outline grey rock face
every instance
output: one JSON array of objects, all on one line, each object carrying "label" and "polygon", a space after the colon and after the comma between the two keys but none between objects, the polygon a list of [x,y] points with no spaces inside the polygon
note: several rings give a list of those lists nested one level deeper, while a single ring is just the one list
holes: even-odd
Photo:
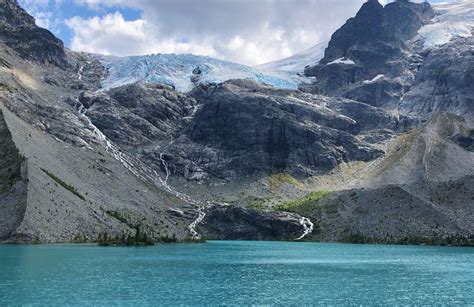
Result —
[{"label": "grey rock face", "polygon": [[142,160],[164,170],[163,159],[172,173],[181,175],[190,180],[202,180],[211,177],[226,179],[235,179],[260,173],[287,172],[302,176],[330,170],[342,162],[357,160],[367,161],[377,157],[383,153],[359,139],[356,135],[376,129],[404,130],[410,123],[368,105],[347,100],[315,96],[296,91],[279,90],[244,80],[232,80],[219,85],[201,85],[188,95],[181,94],[171,89],[153,88],[138,84],[121,87],[106,93],[83,93],[76,108],[84,111],[94,124],[112,140],[124,146],[134,146],[133,151],[138,152]]},{"label": "grey rock face", "polygon": [[12,136],[4,119],[3,114],[0,109],[0,199],[0,241],[9,236],[20,223],[25,213],[27,201],[26,163],[19,153],[17,148],[12,139]]},{"label": "grey rock face", "polygon": [[257,172],[278,172],[287,171],[302,174],[309,172],[328,171],[343,161],[360,160],[366,161],[376,158],[382,152],[362,142],[354,135],[361,129],[354,120],[340,115],[332,110],[323,106],[323,102],[316,97],[293,91],[283,91],[259,85],[250,81],[237,80],[226,82],[222,84],[198,87],[191,94],[201,105],[191,122],[184,131],[192,141],[202,146],[218,149],[220,153],[217,159],[206,164],[203,168],[209,169],[210,173],[223,173],[226,169],[238,172],[240,176]]},{"label": "grey rock face", "polygon": [[325,57],[321,60],[321,64],[326,64],[339,58],[344,57],[352,59],[357,63],[367,68],[382,68],[386,66],[389,59],[395,59],[400,57],[406,41],[415,36],[417,32],[423,25],[428,23],[434,15],[432,8],[428,3],[417,4],[405,0],[401,0],[388,4],[384,7],[376,0],[372,0],[365,3],[354,18],[349,19],[346,24],[334,33],[325,52]]},{"label": "grey rock face", "polygon": [[382,158],[375,162],[359,180],[361,186],[356,189],[335,191],[320,199],[302,207],[298,213],[311,218],[315,228],[312,238],[327,241],[353,241],[359,238],[384,242],[402,242],[408,237],[441,240],[449,236],[466,237],[473,235],[474,219],[473,192],[472,184],[474,169],[474,154],[471,148],[473,131],[462,117],[443,112],[437,112],[418,128],[400,135]]},{"label": "grey rock face", "polygon": [[23,58],[38,61],[45,64],[51,64],[66,68],[68,65],[64,48],[63,43],[47,30],[37,27],[35,23],[35,19],[19,6],[16,0],[0,0],[0,41],[4,43],[11,48],[20,54]]},{"label": "grey rock face", "polygon": [[401,109],[405,112],[411,114],[418,114],[425,116],[431,112],[436,111],[446,111],[456,114],[463,115],[472,120],[474,101],[474,38],[458,38],[445,45],[429,51],[417,74],[413,84],[401,103]]},{"label": "grey rock face", "polygon": [[158,140],[169,139],[179,128],[184,117],[189,115],[196,103],[193,99],[166,87],[158,86],[129,85],[114,89],[107,93],[95,93],[86,92],[82,93],[77,102],[71,101],[78,109],[82,110],[101,131],[111,139],[121,145],[143,145]]},{"label": "grey rock face", "polygon": [[[389,185],[374,189],[361,189],[336,192],[313,207],[312,211],[304,213],[315,223],[316,230],[311,237],[325,241],[352,241],[358,237],[386,242],[399,242],[411,237],[418,238],[444,238],[448,236],[467,236],[472,234],[471,228],[474,221],[473,209],[469,206],[463,206],[459,200],[465,198],[470,192],[458,198],[448,198],[453,201],[451,205],[446,200],[438,202],[439,197],[447,197],[447,192],[455,186],[433,186],[433,191],[437,190],[435,196],[428,200],[408,191],[405,186]],[[454,214],[457,210],[464,212],[463,216]]]},{"label": "grey rock face", "polygon": [[[434,15],[432,8],[428,3],[417,4],[402,0],[387,4],[384,8],[378,1],[374,0],[365,3],[355,17],[348,20],[344,26],[334,33],[323,58],[320,63],[305,69],[305,75],[317,78],[312,85],[301,87],[306,91],[330,95],[336,95],[361,101],[376,106],[384,106],[394,99],[399,99],[408,86],[413,70],[416,70],[419,58],[408,55],[406,51],[409,47],[407,41],[415,36],[417,32],[423,25],[427,24]],[[340,58],[351,60],[353,64],[332,62]],[[376,81],[377,76],[385,77]]]}]

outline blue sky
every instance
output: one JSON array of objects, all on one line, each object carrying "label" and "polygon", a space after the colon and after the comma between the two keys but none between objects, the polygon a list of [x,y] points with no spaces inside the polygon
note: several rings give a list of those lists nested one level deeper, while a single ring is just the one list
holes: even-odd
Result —
[{"label": "blue sky", "polygon": [[66,25],[65,21],[71,18],[78,16],[84,19],[91,18],[98,16],[100,17],[117,12],[123,15],[126,20],[135,20],[140,18],[142,11],[138,9],[134,9],[129,7],[122,7],[117,5],[111,6],[96,6],[84,5],[83,3],[72,0],[18,0],[19,4],[37,19],[37,24],[52,31],[57,36],[69,47],[71,47],[71,40],[73,36],[73,31]]},{"label": "blue sky", "polygon": [[286,57],[308,48],[320,42],[328,40],[331,34],[349,18],[355,14],[365,0],[17,0],[20,4],[37,19],[37,24],[50,30],[64,42],[66,46],[74,50],[123,56],[156,53],[191,53],[210,56],[249,65],[255,65]]}]

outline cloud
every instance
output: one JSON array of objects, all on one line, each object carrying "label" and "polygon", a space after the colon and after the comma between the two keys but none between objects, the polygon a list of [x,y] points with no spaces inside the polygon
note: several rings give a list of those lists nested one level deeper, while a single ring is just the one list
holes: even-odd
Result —
[{"label": "cloud", "polygon": [[[191,53],[216,57],[222,59],[249,65],[255,65],[283,58],[302,51],[319,43],[330,39],[330,35],[356,13],[365,0],[72,0],[62,1],[62,10],[51,9],[51,4],[61,5],[61,0],[20,0],[38,19],[38,24],[52,30],[58,22],[55,18],[62,11],[75,13],[62,20],[67,26],[68,33],[63,36],[68,46],[75,50],[123,56],[156,53]],[[48,11],[43,7],[49,2]],[[380,0],[387,4],[391,0]]]},{"label": "cloud", "polygon": [[85,19],[76,16],[65,21],[66,25],[73,31],[73,37],[71,43],[71,49],[94,53],[123,56],[130,55],[139,55],[155,53],[159,52],[164,53],[191,53],[216,56],[211,45],[203,41],[198,42],[190,41],[177,41],[173,38],[163,37],[156,35],[156,27],[152,24],[148,24],[146,20],[140,19],[129,21],[125,20],[121,13],[117,12],[101,17],[96,17]]},{"label": "cloud", "polygon": [[98,10],[105,8],[133,9],[142,11],[141,18],[134,20],[127,20],[119,13],[86,19],[75,17],[66,22],[73,33],[71,47],[76,50],[121,55],[134,55],[152,53],[185,53],[190,52],[251,65],[259,64],[286,57],[310,47],[324,40],[328,40],[331,34],[349,18],[355,14],[364,0],[202,0],[134,0],[75,0],[76,4]]}]

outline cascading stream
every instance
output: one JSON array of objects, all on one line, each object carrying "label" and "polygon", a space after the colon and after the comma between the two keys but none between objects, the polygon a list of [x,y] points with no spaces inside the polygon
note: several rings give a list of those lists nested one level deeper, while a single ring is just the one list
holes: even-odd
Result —
[{"label": "cascading stream", "polygon": [[303,228],[303,234],[295,240],[300,240],[302,239],[313,232],[314,226],[314,225],[309,218],[303,217],[301,217],[300,221],[299,221]]},{"label": "cascading stream", "polygon": [[82,76],[85,65],[81,65],[81,66],[78,71],[77,74],[78,80],[82,80]]},{"label": "cascading stream", "polygon": [[[201,235],[197,232],[196,227],[203,221],[206,215],[206,214],[205,210],[213,204],[210,203],[208,201],[206,205],[200,204],[197,205],[198,215],[196,219],[188,226],[192,239],[197,240],[201,239]],[[164,156],[165,152],[161,152],[160,155],[160,160],[165,170],[166,176],[164,180],[164,184],[169,188],[171,188],[172,187],[168,184],[168,180],[171,175],[168,165]],[[162,150],[164,151],[171,145],[172,145],[174,141],[172,141]],[[154,148],[158,150],[158,147]],[[186,197],[190,198],[190,197],[186,195]]]},{"label": "cascading stream", "polygon": [[203,204],[193,199],[188,195],[180,192],[168,184],[168,180],[170,175],[170,171],[164,158],[164,154],[160,153],[160,159],[164,166],[166,174],[165,180],[154,170],[149,167],[139,159],[130,156],[124,153],[120,150],[92,123],[87,115],[86,116],[87,111],[77,99],[76,100],[78,103],[76,108],[79,113],[87,122],[94,132],[99,142],[105,146],[106,150],[112,157],[118,161],[135,176],[141,179],[163,188],[178,198],[197,207],[198,216],[188,227],[189,230],[193,239],[198,239],[201,237],[196,229],[197,225],[202,222],[206,214],[205,209],[212,204]]},{"label": "cascading stream", "polygon": [[197,240],[201,239],[201,235],[197,232],[196,228],[204,219],[206,215],[205,209],[207,208],[203,206],[199,206],[198,209],[198,215],[197,219],[192,222],[188,227],[189,230],[191,234],[191,236],[193,240]]},{"label": "cascading stream", "polygon": [[164,182],[167,186],[169,184],[167,183],[170,175],[170,172],[167,164],[164,158],[164,153],[160,153],[160,160],[165,170],[165,174],[166,174],[164,181]]},{"label": "cascading stream", "polygon": [[[165,151],[173,142],[168,144],[159,155],[160,160],[164,168],[166,174],[164,179],[154,170],[138,159],[130,156],[121,151],[92,123],[86,113],[88,112],[76,98],[77,103],[77,110],[93,130],[99,141],[105,146],[106,150],[112,157],[118,161],[134,175],[137,177],[163,188],[178,198],[197,207],[197,211],[198,215],[196,219],[189,224],[188,227],[192,239],[199,240],[201,236],[196,229],[199,224],[203,221],[206,215],[206,209],[213,205],[211,204],[213,203],[197,201],[193,199],[188,195],[181,192],[169,185],[168,181],[171,174],[165,158]],[[299,221],[300,224],[303,228],[303,234],[295,240],[301,240],[308,235],[313,232],[314,225],[309,218],[302,217]]]}]

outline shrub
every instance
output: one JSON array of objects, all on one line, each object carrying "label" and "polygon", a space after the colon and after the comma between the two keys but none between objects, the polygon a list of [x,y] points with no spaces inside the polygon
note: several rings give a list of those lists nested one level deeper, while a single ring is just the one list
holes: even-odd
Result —
[{"label": "shrub", "polygon": [[85,200],[85,199],[82,195],[78,193],[77,189],[73,186],[68,184],[58,177],[50,172],[42,168],[41,170],[46,174],[52,179],[67,190],[69,191],[81,199],[81,200]]},{"label": "shrub", "polygon": [[[275,207],[275,210],[280,211],[284,211],[298,213],[304,213],[309,211],[315,208],[322,199],[328,196],[331,192],[324,190],[314,191],[301,198],[285,202]],[[323,207],[329,209],[333,207],[333,206],[328,205]]]}]

